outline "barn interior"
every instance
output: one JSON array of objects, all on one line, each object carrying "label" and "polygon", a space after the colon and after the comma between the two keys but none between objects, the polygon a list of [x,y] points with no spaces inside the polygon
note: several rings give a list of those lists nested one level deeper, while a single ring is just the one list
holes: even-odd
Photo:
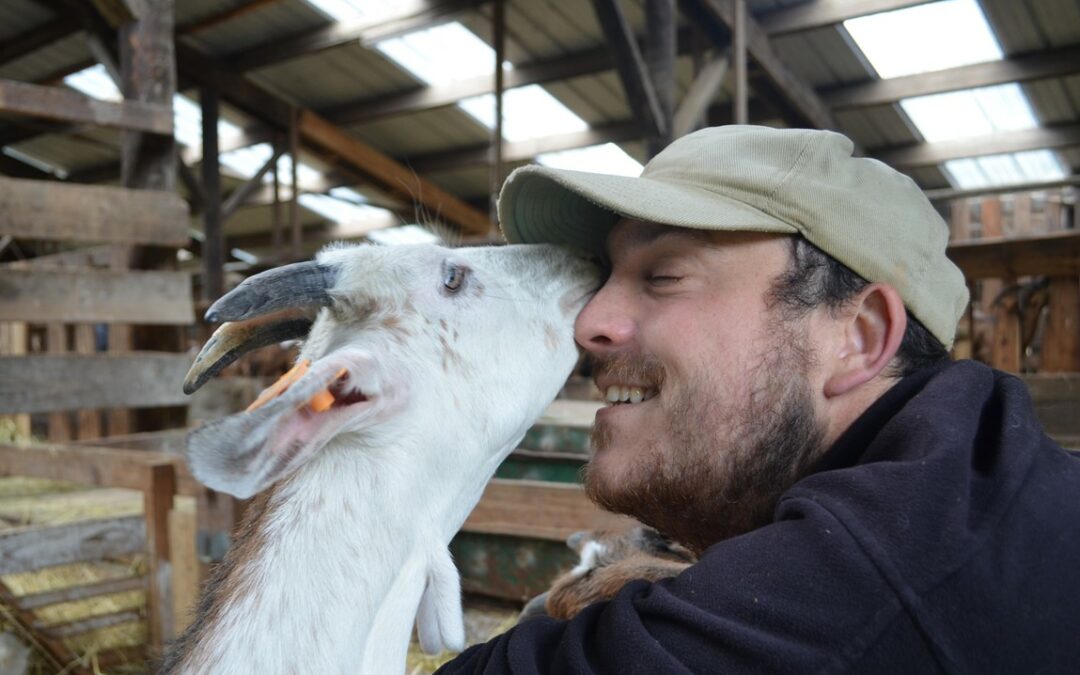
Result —
[{"label": "barn interior", "polygon": [[[632,175],[672,140],[706,126],[741,124],[836,130],[850,137],[857,151],[911,176],[950,226],[949,257],[962,269],[972,293],[952,355],[981,361],[1025,379],[1047,432],[1066,448],[1080,448],[1080,248],[1075,215],[1080,172],[1080,5],[1071,0],[154,0],[3,0],[0,10],[0,647],[26,673],[147,672],[164,645],[187,625],[202,582],[227,551],[245,503],[201,486],[183,464],[185,430],[243,408],[292,365],[297,344],[283,343],[245,356],[193,397],[179,388],[193,357],[215,328],[202,313],[248,275],[309,258],[329,243],[501,245],[495,199],[508,173],[528,164]],[[451,546],[472,608],[476,641],[510,626],[517,610],[576,560],[563,541],[574,531],[622,523],[588,502],[580,485],[592,419],[601,397],[587,378],[577,374],[502,466]],[[430,672],[439,662],[415,653],[408,672]]]}]

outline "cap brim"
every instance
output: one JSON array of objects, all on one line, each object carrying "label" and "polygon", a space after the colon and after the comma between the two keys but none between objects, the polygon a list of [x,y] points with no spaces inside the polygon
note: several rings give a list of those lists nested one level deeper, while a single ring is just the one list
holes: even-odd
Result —
[{"label": "cap brim", "polygon": [[574,171],[532,165],[516,169],[507,180],[499,197],[500,226],[509,243],[552,243],[570,245],[603,256],[606,236],[620,217],[693,229],[795,233],[797,228],[746,203],[698,187],[646,177],[629,177]]}]

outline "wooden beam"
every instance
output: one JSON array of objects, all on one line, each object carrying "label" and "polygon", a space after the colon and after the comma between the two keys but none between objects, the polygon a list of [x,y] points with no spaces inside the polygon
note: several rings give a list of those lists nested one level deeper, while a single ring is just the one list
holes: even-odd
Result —
[{"label": "wooden beam", "polygon": [[68,185],[55,182],[5,178],[0,178],[0,235],[11,234],[17,238],[104,243],[147,244],[182,246],[188,241],[187,206],[177,193],[149,190],[133,190],[103,186]]},{"label": "wooden beam", "polygon": [[769,37],[811,30],[841,23],[849,19],[872,14],[903,9],[926,4],[936,0],[815,0],[762,14],[756,18]]},{"label": "wooden beam", "polygon": [[948,160],[1042,149],[1059,149],[1080,145],[1080,122],[1012,131],[1000,131],[993,134],[952,141],[942,141],[918,144],[904,147],[871,151],[872,156],[897,168],[909,168],[942,164]]},{"label": "wooden beam", "polygon": [[167,464],[176,466],[182,485],[191,478],[181,458],[175,455],[143,449],[138,450],[105,448],[88,445],[35,443],[30,445],[0,443],[0,475],[31,476],[66,481],[97,487],[114,487],[138,490],[147,490],[148,467],[160,464]]},{"label": "wooden beam", "polygon": [[56,565],[93,560],[100,560],[110,557],[141,552],[146,548],[146,528],[143,516],[135,516],[86,520],[63,525],[37,526],[21,528],[0,532],[0,574],[5,575],[29,571]]},{"label": "wooden beam", "polygon": [[462,532],[507,535],[558,541],[562,542],[572,533],[585,529],[624,529],[634,524],[633,519],[604,511],[588,500],[582,487],[578,485],[521,480],[491,479],[480,500],[462,527]]},{"label": "wooden beam", "polygon": [[[492,225],[484,214],[422,178],[413,171],[337,127],[326,119],[308,110],[301,110],[299,123],[301,140],[320,154],[334,157],[348,168],[389,194],[408,202],[417,202],[430,214],[458,226],[467,233],[487,232]],[[181,68],[195,81],[215,84],[225,98],[249,114],[284,132],[288,129],[293,108],[291,104],[263,89],[214,59],[182,45],[177,45]]]},{"label": "wooden beam", "polygon": [[190,279],[187,273],[164,271],[59,270],[24,270],[0,269],[0,320],[78,323],[109,323],[113,322],[184,325],[193,323],[194,318]]},{"label": "wooden beam", "polygon": [[1080,232],[1065,232],[1020,239],[982,239],[951,243],[947,250],[947,255],[961,270],[967,279],[1014,277],[1029,275],[1080,275]]},{"label": "wooden beam", "polygon": [[[817,128],[828,129],[838,128],[829,110],[814,90],[786,66],[774,50],[766,33],[751,16],[746,16],[745,23],[748,52],[774,87],[808,123]],[[693,17],[702,21],[712,29],[711,33],[715,36],[717,27],[722,27],[730,32],[735,24],[735,8],[730,0],[687,0],[684,5]]]},{"label": "wooden beam", "polygon": [[137,576],[108,580],[91,584],[64,588],[19,596],[18,601],[19,606],[25,609],[34,609],[50,605],[127,591],[145,589],[146,583],[144,577]]},{"label": "wooden beam", "polygon": [[[673,140],[673,119],[675,107],[676,63],[677,51],[677,11],[674,0],[645,0],[646,36],[644,55],[648,73],[656,94],[660,113],[663,117],[663,133],[646,138],[648,157],[655,156]],[[630,41],[635,41],[632,35]]]},{"label": "wooden beam", "polygon": [[55,624],[46,624],[40,621],[35,624],[35,628],[55,639],[64,638],[85,633],[120,624],[137,622],[142,619],[142,613],[136,609],[132,609],[101,615],[95,615],[87,618]]},{"label": "wooden beam", "polygon": [[4,79],[0,79],[0,112],[26,115],[59,121],[85,124],[171,136],[173,132],[173,120],[171,107],[136,101],[111,102],[97,99],[67,88],[46,86]]},{"label": "wooden beam", "polygon": [[300,117],[300,134],[305,141],[325,152],[331,152],[346,160],[382,189],[406,201],[416,201],[434,216],[459,225],[466,234],[486,234],[492,227],[486,215],[447,192],[420,177],[411,169],[402,165],[341,130],[323,118],[309,111],[304,111]]},{"label": "wooden beam", "polygon": [[977,188],[966,189],[948,188],[924,190],[926,197],[932,201],[948,201],[995,194],[1006,194],[1039,191],[1080,185],[1080,175],[1072,175],[1064,178],[1050,181],[1032,182]]},{"label": "wooden beam", "polygon": [[619,4],[619,0],[592,0],[595,13],[614,57],[616,68],[623,86],[628,103],[644,134],[648,136],[666,136],[670,130],[653,82],[629,23]]},{"label": "wooden beam", "polygon": [[674,115],[673,134],[676,139],[696,129],[715,98],[727,75],[730,61],[727,51],[716,55],[704,66],[691,85]]},{"label": "wooden beam", "polygon": [[[626,120],[621,122],[576,132],[504,144],[504,160],[508,163],[526,161],[540,154],[594,145],[609,142],[624,142],[642,139],[642,132],[636,120]],[[425,174],[487,164],[489,145],[483,144],[414,156],[408,159],[409,165],[418,172]]]},{"label": "wooden beam", "polygon": [[127,352],[120,354],[105,353],[92,355],[31,355],[19,357],[0,356],[0,381],[4,385],[0,390],[0,411],[34,413],[93,408],[146,408],[184,405],[189,401],[179,387],[190,365],[191,357],[185,354],[146,352]]},{"label": "wooden beam", "polygon": [[748,29],[746,0],[730,0],[734,10],[731,28],[732,38],[731,50],[734,64],[732,106],[733,104],[733,119],[735,124],[748,124],[749,83],[747,65],[747,37]]},{"label": "wooden beam", "polygon": [[456,14],[483,4],[487,0],[418,0],[409,3],[404,10],[392,16],[346,23],[336,22],[316,29],[304,30],[292,36],[273,40],[227,57],[227,65],[238,71],[249,71],[262,68],[318,51],[352,43],[361,42],[366,44],[395,35],[418,30],[448,19]]},{"label": "wooden beam", "polygon": [[821,95],[826,104],[834,109],[883,105],[914,97],[1015,82],[1028,82],[1057,77],[1066,77],[1080,72],[1080,47],[1073,46],[1021,55],[1016,55],[997,60],[895,78],[873,80],[858,84],[822,91]]},{"label": "wooden beam", "polygon": [[[510,163],[530,160],[540,154],[583,147],[610,142],[619,143],[642,140],[642,133],[634,120],[625,120],[591,128],[585,131],[550,136],[507,144],[504,148],[504,161]],[[407,158],[408,165],[420,173],[432,173],[465,167],[483,165],[487,160],[487,144],[411,156]],[[733,123],[729,106],[712,106],[707,113],[707,124],[720,125]],[[750,108],[750,119],[759,121],[773,114],[772,110],[752,102]]]},{"label": "wooden beam", "polygon": [[[271,156],[254,175],[232,191],[225,199],[221,207],[221,220],[225,221],[242,205],[246,203],[256,192],[265,187],[262,179],[266,173],[276,166],[278,161],[284,154],[285,147],[281,146],[274,150]],[[303,183],[300,188],[303,189]]]},{"label": "wooden beam", "polygon": [[265,7],[282,2],[282,0],[248,0],[248,2],[230,8],[178,27],[177,35],[188,35],[209,29],[252,13]]}]

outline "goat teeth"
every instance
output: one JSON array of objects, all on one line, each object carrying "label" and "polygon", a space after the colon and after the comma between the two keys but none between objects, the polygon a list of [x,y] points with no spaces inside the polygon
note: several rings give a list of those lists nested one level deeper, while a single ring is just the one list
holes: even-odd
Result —
[{"label": "goat teeth", "polygon": [[640,403],[644,398],[644,389],[637,387],[631,387],[629,394],[629,401],[632,403]]}]

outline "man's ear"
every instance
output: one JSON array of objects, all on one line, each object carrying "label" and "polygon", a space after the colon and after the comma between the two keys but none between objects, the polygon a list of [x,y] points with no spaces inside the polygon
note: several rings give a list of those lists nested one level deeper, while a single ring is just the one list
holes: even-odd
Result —
[{"label": "man's ear", "polygon": [[907,315],[903,302],[895,288],[885,283],[873,283],[864,288],[840,313],[840,334],[832,358],[831,371],[825,384],[824,393],[827,398],[845,394],[874,379],[887,367],[899,349],[907,324]]}]

